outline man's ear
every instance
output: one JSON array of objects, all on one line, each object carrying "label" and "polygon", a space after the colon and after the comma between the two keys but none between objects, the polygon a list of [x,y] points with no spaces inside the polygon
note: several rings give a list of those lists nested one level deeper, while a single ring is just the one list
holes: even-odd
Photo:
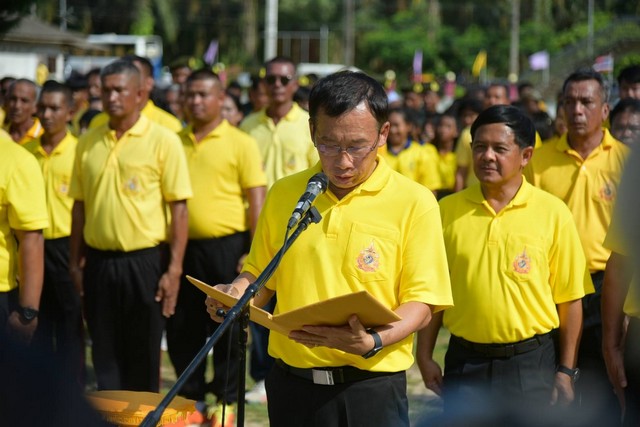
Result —
[{"label": "man's ear", "polygon": [[530,146],[523,149],[522,150],[522,158],[521,167],[523,168],[528,164],[531,159],[533,155],[534,149],[535,148]]}]

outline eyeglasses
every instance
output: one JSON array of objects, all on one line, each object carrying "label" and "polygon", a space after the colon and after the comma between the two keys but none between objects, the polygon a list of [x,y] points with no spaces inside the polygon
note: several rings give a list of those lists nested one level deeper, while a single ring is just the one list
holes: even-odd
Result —
[{"label": "eyeglasses", "polygon": [[270,85],[275,85],[278,80],[279,80],[282,86],[286,86],[295,78],[292,76],[267,75],[265,78],[266,83]]},{"label": "eyeglasses", "polygon": [[338,145],[316,144],[314,141],[314,144],[320,154],[326,157],[336,157],[340,156],[342,152],[346,152],[347,154],[352,160],[364,158],[366,156],[377,148],[379,138],[379,134],[375,142],[371,147],[367,146],[353,146],[345,148]]}]

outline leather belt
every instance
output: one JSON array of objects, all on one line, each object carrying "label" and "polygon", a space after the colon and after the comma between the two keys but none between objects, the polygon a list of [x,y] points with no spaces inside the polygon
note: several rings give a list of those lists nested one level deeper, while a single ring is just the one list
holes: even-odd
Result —
[{"label": "leather belt", "polygon": [[314,384],[327,385],[341,384],[359,381],[383,376],[387,376],[397,374],[397,372],[377,372],[362,370],[350,366],[319,368],[301,368],[293,367],[287,364],[280,359],[276,359],[276,364],[285,371],[290,374],[313,382]]},{"label": "leather belt", "polygon": [[541,346],[542,344],[551,339],[550,333],[540,335],[536,335],[532,338],[514,343],[504,344],[484,344],[472,342],[456,336],[451,335],[451,339],[454,340],[462,346],[488,357],[502,358],[511,357],[532,351]]}]

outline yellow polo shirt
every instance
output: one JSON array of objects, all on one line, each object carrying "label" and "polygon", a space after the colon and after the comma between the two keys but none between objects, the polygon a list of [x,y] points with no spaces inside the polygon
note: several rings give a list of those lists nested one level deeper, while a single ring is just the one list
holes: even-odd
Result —
[{"label": "yellow polo shirt", "polygon": [[390,151],[386,144],[379,148],[379,153],[386,161],[390,168],[434,191],[441,188],[441,183],[438,168],[438,153],[434,146],[430,144],[421,145],[415,141],[411,141],[397,154]]},{"label": "yellow polo shirt", "polygon": [[[620,226],[621,222],[618,211],[614,210],[614,216],[607,233],[603,246],[608,249],[621,255],[629,257],[631,254],[629,250],[629,242]],[[640,287],[638,271],[640,271],[637,266],[634,266],[633,276],[629,285],[629,289],[624,303],[623,310],[626,315],[638,318],[640,318]]]},{"label": "yellow polo shirt", "polygon": [[[152,121],[161,125],[169,129],[174,132],[179,132],[183,127],[179,119],[162,109],[158,107],[149,99],[141,111],[141,115],[145,116]],[[105,124],[109,123],[109,117],[107,113],[103,112],[96,115],[91,121],[89,125],[89,130]]]},{"label": "yellow polo shirt", "polygon": [[114,131],[104,124],[82,135],[79,140],[75,159],[70,191],[70,197],[84,202],[85,208],[84,238],[88,245],[99,250],[128,251],[152,247],[167,240],[168,220],[166,216],[166,202],[189,199],[192,195],[185,155],[179,138],[176,134],[141,115],[138,121],[117,141]]},{"label": "yellow polo shirt", "polygon": [[562,199],[567,205],[573,214],[587,259],[588,267],[591,272],[604,270],[610,251],[602,246],[612,217],[613,208],[622,171],[629,149],[610,135],[609,131],[603,128],[604,136],[601,144],[591,152],[587,159],[582,159],[580,155],[568,145],[566,133],[555,143],[547,144],[536,150],[531,160],[525,169],[525,175],[532,184]]},{"label": "yellow polo shirt", "polygon": [[471,145],[472,139],[470,130],[470,126],[462,130],[458,139],[455,153],[456,155],[457,167],[465,167],[467,168],[466,188],[479,183],[473,169],[473,162]]},{"label": "yellow polo shirt", "polygon": [[253,138],[224,121],[199,142],[195,140],[192,127],[188,126],[179,133],[186,155],[194,196],[188,200],[189,222],[189,239],[218,238],[247,230],[246,211],[243,199],[246,189],[266,186],[266,178],[262,168],[262,162],[257,144]]},{"label": "yellow polo shirt", "polygon": [[267,179],[268,188],[281,178],[306,169],[315,164],[319,159],[311,138],[309,126],[309,114],[295,103],[292,108],[276,125],[271,118],[267,116],[265,109],[251,114],[242,121],[240,129],[252,136],[258,143]]},{"label": "yellow polo shirt", "polygon": [[[404,303],[415,301],[431,304],[438,311],[451,306],[452,302],[438,206],[432,193],[422,186],[391,170],[383,159],[378,155],[378,164],[371,177],[339,201],[330,190],[318,196],[315,205],[322,217],[321,223],[310,225],[290,247],[267,286],[277,293],[276,314],[285,312],[334,297],[365,289],[385,306],[392,310]],[[303,368],[350,365],[364,370],[394,372],[404,370],[412,365],[413,333],[398,343],[387,346],[373,358],[365,359],[360,356],[325,347],[310,349],[293,341],[280,333],[271,333],[269,341],[269,353],[290,365]],[[245,270],[257,276],[274,256],[282,244],[288,219],[311,176],[321,170],[319,163],[308,170],[277,182],[269,193],[261,214]]]},{"label": "yellow polo shirt", "polygon": [[453,190],[455,186],[455,178],[457,166],[457,160],[455,152],[450,152],[443,155],[438,154],[438,169],[441,185],[439,189]]},{"label": "yellow polo shirt", "polygon": [[[34,123],[28,130],[19,141],[16,141],[18,144],[23,145],[32,140],[39,137],[43,134],[44,130],[41,124],[38,119],[39,118],[33,117]],[[8,133],[10,129],[10,123],[6,123],[3,128]]]},{"label": "yellow polo shirt", "polygon": [[17,242],[12,230],[23,230],[28,231],[45,229],[49,224],[47,214],[46,201],[43,178],[37,162],[34,157],[21,147],[15,144],[12,139],[0,138],[0,292],[7,292],[17,287],[16,277],[18,273],[18,261]]},{"label": "yellow polo shirt", "polygon": [[32,153],[38,161],[44,177],[49,225],[43,232],[45,239],[52,239],[66,237],[71,234],[71,212],[74,200],[69,196],[69,190],[76,148],[78,140],[68,131],[65,136],[49,155],[41,146],[41,137],[31,141],[23,146]]},{"label": "yellow polo shirt", "polygon": [[545,333],[559,326],[556,304],[576,300],[594,291],[576,228],[569,209],[558,199],[524,181],[512,202],[496,214],[484,197],[478,184],[440,200],[443,230],[455,307],[445,311],[443,322],[451,333],[473,342],[484,343],[512,343]]}]

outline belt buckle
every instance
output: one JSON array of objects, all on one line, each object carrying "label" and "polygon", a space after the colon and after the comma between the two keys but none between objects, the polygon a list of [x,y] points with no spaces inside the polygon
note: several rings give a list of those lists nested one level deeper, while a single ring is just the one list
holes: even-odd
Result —
[{"label": "belt buckle", "polygon": [[515,345],[513,344],[507,344],[509,345],[505,345],[504,349],[505,353],[505,357],[512,357],[516,354],[515,349]]},{"label": "belt buckle", "polygon": [[333,372],[329,370],[316,369],[312,369],[313,384],[328,385],[334,385]]}]

